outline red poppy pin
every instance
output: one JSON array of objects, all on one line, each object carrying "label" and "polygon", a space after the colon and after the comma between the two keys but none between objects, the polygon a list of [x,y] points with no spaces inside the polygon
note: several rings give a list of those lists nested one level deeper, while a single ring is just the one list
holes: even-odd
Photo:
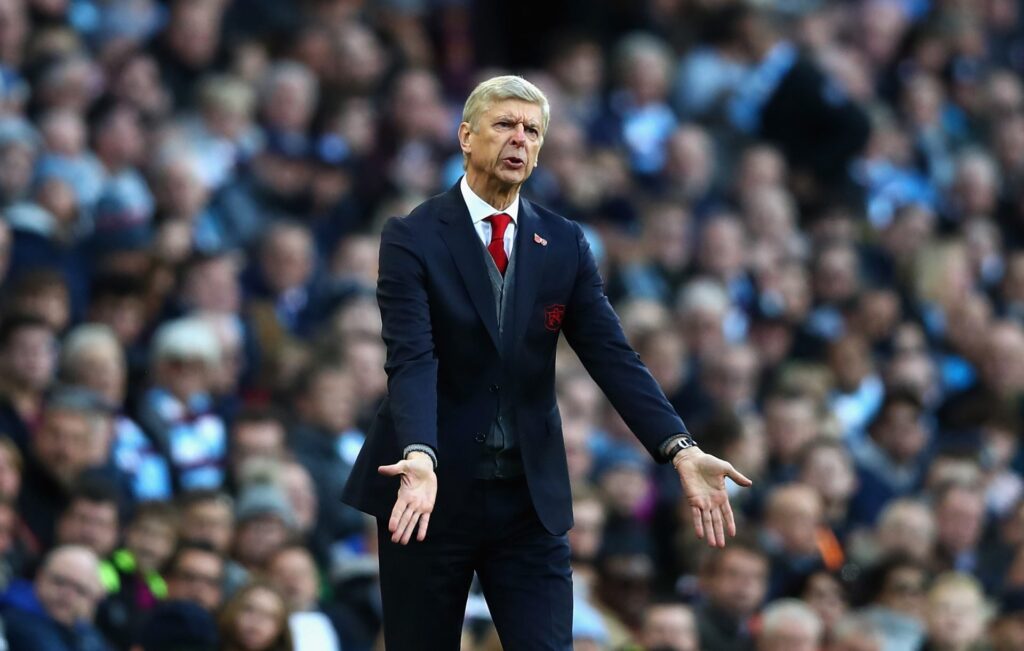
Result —
[{"label": "red poppy pin", "polygon": [[545,328],[550,331],[555,332],[559,331],[562,325],[565,313],[565,305],[561,304],[553,304],[546,307],[544,312],[545,320]]}]

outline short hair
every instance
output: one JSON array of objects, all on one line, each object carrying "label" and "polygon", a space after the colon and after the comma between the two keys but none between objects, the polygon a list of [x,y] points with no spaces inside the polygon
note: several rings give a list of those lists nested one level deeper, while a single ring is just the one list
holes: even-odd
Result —
[{"label": "short hair", "polygon": [[0,350],[6,349],[15,335],[22,330],[33,329],[45,329],[52,335],[56,335],[51,324],[45,320],[37,316],[25,314],[13,314],[0,321]]},{"label": "short hair", "polygon": [[[65,337],[61,351],[61,371],[66,376],[74,373],[74,366],[81,355],[92,348],[107,346],[123,358],[123,350],[119,341],[111,328],[103,324],[97,323],[84,323],[71,330]],[[73,382],[74,377],[68,377]]]},{"label": "short hair", "polygon": [[226,507],[233,515],[234,511],[234,500],[230,495],[222,491],[215,489],[195,489],[184,492],[178,497],[178,505],[179,513],[186,511],[199,504],[209,502],[216,502]]},{"label": "short hair", "polygon": [[980,582],[973,576],[963,572],[949,571],[941,574],[933,580],[928,591],[928,598],[930,602],[935,599],[937,594],[943,591],[953,589],[963,589],[972,593],[976,598],[980,605],[984,605],[985,595],[984,590]]},{"label": "short hair", "polygon": [[783,598],[770,603],[763,611],[762,620],[761,637],[770,637],[777,634],[785,623],[794,621],[813,630],[815,636],[820,637],[823,630],[823,623],[817,613],[801,600],[789,598]]},{"label": "short hair", "polygon": [[131,520],[132,524],[145,520],[156,520],[172,528],[176,529],[178,524],[178,511],[172,503],[158,500],[149,500],[138,504],[134,509]]},{"label": "short hair", "polygon": [[163,574],[166,576],[172,575],[176,570],[182,558],[189,553],[196,552],[211,555],[217,557],[221,563],[221,574],[223,578],[225,572],[227,560],[224,555],[219,552],[212,546],[205,542],[185,540],[179,543],[174,552],[165,565]]},{"label": "short hair", "polygon": [[769,563],[769,556],[759,545],[755,537],[741,532],[734,538],[729,540],[727,545],[723,548],[708,548],[703,551],[698,572],[704,576],[709,576],[717,573],[725,556],[731,554],[739,552],[759,558],[767,567]]},{"label": "short hair", "polygon": [[274,408],[269,406],[246,406],[241,409],[231,421],[231,430],[233,431],[241,425],[250,424],[258,424],[271,422],[285,428],[285,420],[282,414]]},{"label": "short hair", "polygon": [[538,87],[521,76],[511,75],[505,75],[490,78],[477,85],[466,100],[463,111],[462,122],[468,123],[473,132],[477,131],[479,118],[493,103],[506,100],[518,100],[534,104],[540,107],[542,115],[542,139],[547,130],[550,119],[550,106],[547,98]]},{"label": "short hair", "polygon": [[90,299],[92,303],[105,299],[116,299],[143,298],[146,292],[146,282],[144,278],[117,272],[104,272],[94,277],[90,287]]},{"label": "short hair", "polygon": [[117,509],[120,505],[120,496],[116,484],[105,477],[87,472],[74,483],[67,506],[64,510],[65,514],[76,502],[83,501],[94,503],[112,504]]}]

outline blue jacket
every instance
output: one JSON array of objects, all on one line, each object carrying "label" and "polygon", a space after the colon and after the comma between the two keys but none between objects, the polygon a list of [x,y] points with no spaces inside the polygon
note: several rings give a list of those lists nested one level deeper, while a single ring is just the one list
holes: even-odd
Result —
[{"label": "blue jacket", "polygon": [[110,651],[110,647],[92,625],[85,622],[80,623],[71,628],[66,627],[53,620],[44,610],[37,598],[32,584],[24,580],[19,580],[12,583],[0,599],[0,609],[4,622],[9,651]]},{"label": "blue jacket", "polygon": [[445,526],[469,491],[487,430],[495,417],[499,394],[512,401],[526,479],[535,510],[548,532],[560,535],[572,526],[571,497],[560,418],[555,399],[555,353],[561,332],[586,368],[652,456],[661,460],[660,447],[673,434],[687,432],[682,422],[625,338],[620,323],[605,295],[595,260],[579,226],[521,197],[516,236],[516,294],[510,325],[499,337],[495,304],[482,247],[457,183],[450,190],[423,203],[407,217],[389,219],[382,232],[377,293],[387,351],[388,395],[380,408],[346,486],[343,501],[379,518],[391,513],[400,478],[380,476],[377,467],[399,462],[406,446],[416,443],[431,445],[438,455],[438,492],[431,520],[432,531]]}]

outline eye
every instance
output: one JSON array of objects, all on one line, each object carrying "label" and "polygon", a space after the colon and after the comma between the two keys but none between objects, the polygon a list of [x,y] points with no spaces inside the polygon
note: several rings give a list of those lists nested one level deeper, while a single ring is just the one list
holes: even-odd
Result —
[{"label": "eye", "polygon": [[526,130],[532,135],[535,136],[539,135],[539,130],[535,127],[530,127]]}]

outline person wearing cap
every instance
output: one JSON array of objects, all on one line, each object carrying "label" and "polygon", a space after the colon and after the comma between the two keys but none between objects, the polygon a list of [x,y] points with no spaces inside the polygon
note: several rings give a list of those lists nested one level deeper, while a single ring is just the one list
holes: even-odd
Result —
[{"label": "person wearing cap", "polygon": [[283,489],[273,483],[261,480],[253,482],[241,488],[236,506],[236,529],[234,545],[234,558],[249,571],[263,571],[273,554],[292,538],[297,529],[295,517]]},{"label": "person wearing cap", "polygon": [[198,317],[185,317],[165,322],[155,333],[151,353],[153,386],[143,395],[138,412],[138,422],[170,462],[173,482],[177,489],[219,488],[224,480],[227,440],[226,428],[222,419],[212,411],[213,405],[211,395],[213,373],[221,361],[221,351],[214,333],[207,323]]},{"label": "person wearing cap", "polygon": [[736,530],[724,479],[746,486],[752,483],[729,464],[698,449],[680,418],[628,342],[604,292],[603,283],[584,233],[576,224],[520,197],[520,189],[536,167],[551,113],[543,91],[519,76],[500,76],[481,82],[466,100],[458,136],[466,173],[450,190],[424,202],[404,218],[391,218],[382,229],[377,293],[387,349],[388,392],[347,483],[343,501],[377,517],[385,639],[389,651],[458,648],[466,601],[474,572],[478,575],[506,651],[566,651],[572,648],[572,584],[567,530],[572,526],[571,491],[554,385],[556,348],[563,333],[585,367],[653,458],[674,465],[692,510],[696,533],[717,548]]}]

